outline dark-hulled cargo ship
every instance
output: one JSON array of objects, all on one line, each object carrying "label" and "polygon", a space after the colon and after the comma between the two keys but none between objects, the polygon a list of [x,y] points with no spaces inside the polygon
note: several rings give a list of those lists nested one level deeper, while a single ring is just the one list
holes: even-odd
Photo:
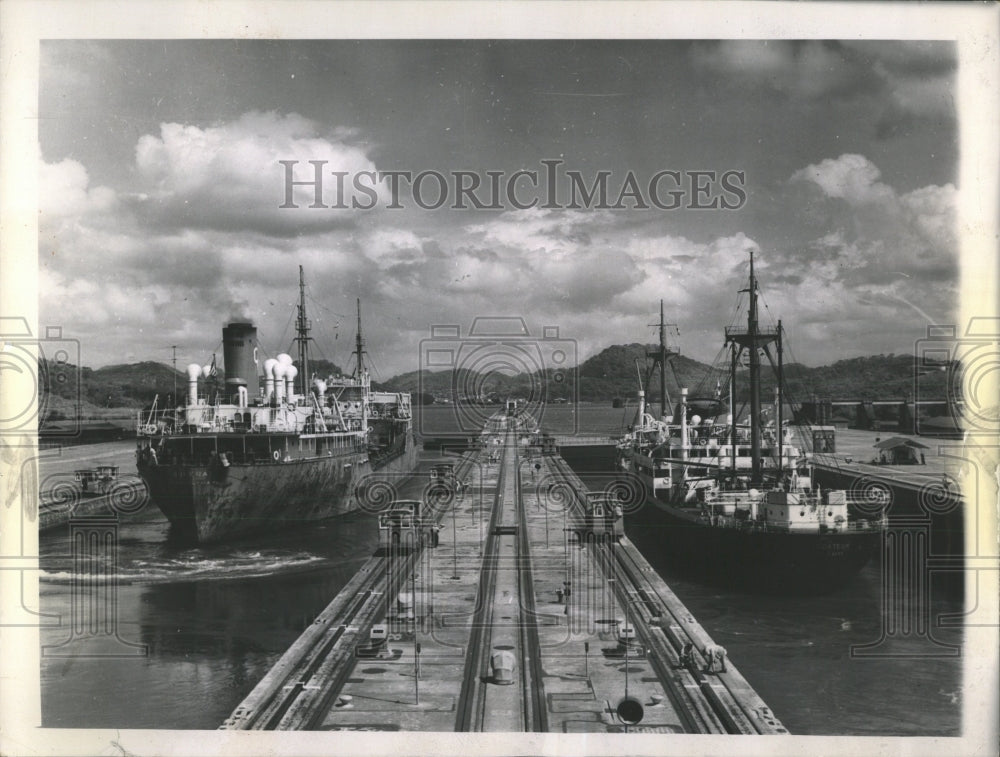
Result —
[{"label": "dark-hulled cargo ship", "polygon": [[[688,400],[685,387],[673,415],[658,419],[648,412],[641,388],[637,423],[617,446],[618,467],[636,479],[650,496],[647,503],[631,516],[632,524],[656,529],[664,551],[679,564],[711,579],[766,592],[827,593],[852,579],[877,553],[885,526],[884,514],[859,507],[847,490],[817,486],[808,458],[797,444],[783,415],[782,356],[782,326],[761,328],[757,314],[757,284],[751,253],[747,322],[726,329],[730,394],[728,406],[720,396]],[[760,362],[764,355],[776,370],[776,392],[773,418],[766,424],[762,422]],[[749,369],[749,422],[737,422],[735,386],[738,366],[745,359]],[[660,348],[661,398],[666,399],[663,369],[667,356],[661,313]]]},{"label": "dark-hulled cargo ship", "polygon": [[138,421],[137,467],[153,501],[178,530],[194,534],[199,542],[216,542],[262,532],[305,525],[357,510],[376,482],[403,476],[416,466],[409,394],[373,391],[365,365],[359,306],[355,372],[350,376],[312,377],[309,372],[309,322],[306,316],[305,288],[300,266],[300,300],[297,324],[299,366],[286,353],[260,363],[256,329],[252,323],[231,323],[223,329],[224,386],[211,397],[199,391],[199,381],[213,379],[214,367],[189,364],[187,402],[173,409],[153,410]]}]

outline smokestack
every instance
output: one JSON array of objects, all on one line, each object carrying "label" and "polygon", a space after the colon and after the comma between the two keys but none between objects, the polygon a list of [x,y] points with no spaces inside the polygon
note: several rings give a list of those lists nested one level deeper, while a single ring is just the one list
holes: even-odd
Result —
[{"label": "smokestack", "polygon": [[284,379],[286,374],[286,364],[281,362],[280,359],[272,366],[272,374],[274,382],[274,404],[280,404],[284,398],[285,383]]},{"label": "smokestack", "polygon": [[[687,400],[688,392],[687,388],[681,388],[681,395],[680,411],[681,419],[681,431],[682,459],[688,459],[688,443]],[[685,479],[687,472],[685,468]]]},{"label": "smokestack", "polygon": [[248,396],[256,396],[259,391],[259,383],[256,360],[257,330],[251,322],[232,322],[223,329],[223,349],[226,396],[231,397],[238,394],[239,387],[246,387]]},{"label": "smokestack", "polygon": [[197,405],[198,397],[198,391],[197,382],[199,377],[202,372],[202,367],[195,363],[192,363],[187,366],[188,384],[188,405]]},{"label": "smokestack", "polygon": [[270,403],[274,398],[275,386],[273,370],[278,361],[270,357],[264,361],[265,393],[265,402]]},{"label": "smokestack", "polygon": [[324,401],[325,393],[327,386],[325,381],[319,378],[313,379],[313,387],[319,403],[321,407]]},{"label": "smokestack", "polygon": [[287,366],[285,375],[286,377],[286,398],[287,396],[290,402],[294,397],[294,380],[298,373],[297,367],[293,364]]}]

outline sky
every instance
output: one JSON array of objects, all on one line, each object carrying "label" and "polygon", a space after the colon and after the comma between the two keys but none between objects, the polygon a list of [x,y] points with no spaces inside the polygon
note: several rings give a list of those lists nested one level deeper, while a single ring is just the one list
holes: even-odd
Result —
[{"label": "sky", "polygon": [[[719,352],[754,249],[766,319],[783,319],[792,358],[813,366],[860,355],[909,352],[931,323],[954,323],[958,303],[956,49],[950,42],[340,40],[336,41],[213,40],[137,41],[43,40],[40,79],[40,315],[43,324],[58,324],[81,343],[82,364],[92,367],[149,360],[169,363],[176,344],[178,366],[209,361],[228,320],[251,319],[270,355],[290,350],[300,264],[304,267],[318,354],[346,365],[353,344],[355,299],[360,297],[366,338],[378,379],[426,366],[435,326],[457,326],[458,341],[467,339],[475,317],[522,316],[532,339],[555,334],[582,360],[612,344],[654,341],[660,298],[682,354],[708,362]],[[432,175],[418,187],[365,178],[389,171],[432,172],[444,177],[445,203],[433,210],[440,188]],[[604,175],[610,198],[572,201],[570,171],[588,188]],[[287,203],[286,164],[294,181],[314,179],[311,161],[320,161],[324,206],[313,208],[315,187],[296,184]],[[455,171],[478,177],[481,208],[458,200]],[[490,172],[515,192],[489,198]],[[649,183],[659,174],[659,205],[651,201]],[[518,170],[539,172],[539,188],[532,185]],[[548,185],[545,162],[556,167],[556,183]],[[636,191],[616,202],[632,175]]]}]

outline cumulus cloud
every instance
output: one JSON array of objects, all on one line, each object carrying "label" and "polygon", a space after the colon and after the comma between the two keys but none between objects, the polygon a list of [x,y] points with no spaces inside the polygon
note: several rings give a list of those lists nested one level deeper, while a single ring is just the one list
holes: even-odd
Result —
[{"label": "cumulus cloud", "polygon": [[66,218],[105,213],[114,209],[118,198],[113,190],[104,186],[91,187],[87,169],[80,163],[71,159],[66,159],[60,162],[51,164],[42,162],[39,173],[39,210],[42,223],[51,226]]},{"label": "cumulus cloud", "polygon": [[940,257],[957,258],[957,241],[955,233],[955,208],[957,193],[955,187],[950,183],[943,186],[931,185],[902,194],[880,180],[881,173],[877,166],[864,156],[856,154],[844,154],[800,169],[792,174],[789,181],[814,185],[827,200],[844,200],[851,209],[850,221],[854,227],[868,234],[877,233],[881,228],[883,237],[895,237],[911,246],[912,252],[917,253],[929,248]]},{"label": "cumulus cloud", "polygon": [[[554,324],[587,355],[611,343],[653,339],[649,326],[663,297],[670,320],[681,324],[683,351],[702,360],[712,358],[746,276],[747,251],[756,248],[761,229],[681,234],[677,217],[536,208],[476,216],[475,222],[407,225],[407,214],[368,213],[353,221],[329,210],[281,210],[280,159],[329,159],[338,170],[374,170],[374,165],[349,131],[326,131],[298,116],[252,113],[228,123],[205,126],[163,124],[158,135],[140,138],[135,150],[138,184],[129,195],[93,185],[83,164],[70,160],[41,166],[42,246],[54,254],[42,257],[42,310],[73,324],[87,345],[89,365],[149,358],[154,345],[185,344],[202,351],[181,359],[209,359],[221,325],[238,314],[256,322],[267,345],[287,350],[299,265],[305,265],[311,290],[323,293],[322,304],[309,312],[317,327],[353,335],[353,297],[362,297],[369,343],[382,349],[384,377],[417,365],[420,341],[435,322],[469,324],[476,315],[524,315],[533,329]],[[873,350],[883,352],[886,339],[905,344],[906,312],[950,313],[957,268],[953,185],[929,186],[898,192],[866,156],[850,152],[791,171],[785,187],[796,233],[809,242],[803,251],[769,238],[757,261],[773,313],[793,317],[799,338],[820,346],[797,357],[822,362],[832,323],[846,339],[839,352],[864,353],[876,339],[870,324],[894,324]],[[757,50],[751,65],[761,77],[781,71],[780,51]],[[795,55],[821,58],[828,50],[799,48]]]},{"label": "cumulus cloud", "polygon": [[824,232],[808,246],[815,255],[811,276],[833,285],[850,287],[858,302],[913,309],[910,303],[919,302],[923,311],[936,313],[938,318],[952,318],[958,274],[958,247],[955,210],[957,192],[953,185],[930,185],[902,194],[882,181],[879,169],[866,156],[846,154],[797,170],[790,178],[790,183],[812,186],[815,191],[804,202],[819,203],[826,211]]},{"label": "cumulus cloud", "polygon": [[591,242],[590,231],[612,224],[612,217],[609,211],[588,211],[560,210],[535,207],[527,209],[508,211],[486,223],[470,225],[466,229],[470,234],[479,236],[488,243],[526,251],[560,254],[575,251]]},{"label": "cumulus cloud", "polygon": [[[321,131],[315,123],[294,114],[248,113],[232,122],[206,126],[162,124],[158,135],[144,135],[135,146],[134,182],[127,193],[93,184],[84,165],[72,159],[40,164],[41,311],[70,326],[88,347],[87,365],[148,358],[154,342],[198,345],[210,351],[220,325],[237,315],[252,317],[272,339],[281,339],[294,301],[297,264],[304,264],[323,291],[347,294],[362,283],[366,264],[377,270],[404,257],[409,246],[420,251],[420,240],[409,230],[364,231],[342,211],[279,209],[284,191],[281,160],[328,160],[327,171],[375,170],[375,166],[352,141],[357,136],[343,129]],[[331,180],[323,193],[327,205],[337,202],[336,183]]]},{"label": "cumulus cloud", "polygon": [[872,202],[884,202],[892,199],[894,195],[893,189],[878,181],[882,172],[864,156],[856,154],[844,154],[835,159],[826,159],[818,164],[810,165],[797,171],[791,176],[790,181],[808,181],[818,186],[827,197],[843,199],[852,206],[858,206]]},{"label": "cumulus cloud", "polygon": [[[136,167],[145,189],[136,207],[152,220],[164,225],[192,225],[231,231],[250,230],[280,236],[354,225],[359,211],[334,207],[355,202],[378,207],[389,202],[387,187],[369,176],[377,169],[362,148],[350,142],[351,133],[342,129],[323,134],[317,123],[296,114],[250,112],[229,123],[203,127],[176,123],[161,123],[159,135],[145,135],[138,140],[135,153]],[[320,194],[313,185],[293,185],[292,207],[280,208],[286,201],[288,171],[293,182],[314,182],[317,178],[316,164],[309,161],[319,161]],[[353,179],[366,172],[370,178],[360,180],[375,193],[377,200],[354,189]],[[334,172],[346,172],[342,194]],[[287,169],[280,161],[295,161]],[[309,207],[317,202],[328,207]]]},{"label": "cumulus cloud", "polygon": [[523,294],[525,307],[537,307],[546,312],[558,310],[570,312],[593,307],[634,285],[638,275],[634,268],[620,264],[621,250],[608,244],[608,235],[615,227],[615,220],[607,211],[589,212],[533,208],[506,212],[485,223],[468,226],[455,266],[460,281],[510,286]]}]

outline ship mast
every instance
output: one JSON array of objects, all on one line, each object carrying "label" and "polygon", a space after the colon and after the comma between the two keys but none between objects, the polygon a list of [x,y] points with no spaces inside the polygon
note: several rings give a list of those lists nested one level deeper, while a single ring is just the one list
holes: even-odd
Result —
[{"label": "ship mast", "polygon": [[[772,342],[777,342],[780,356],[780,329],[766,328],[762,330],[758,322],[757,294],[758,290],[754,269],[753,251],[750,251],[750,278],[748,288],[739,291],[749,293],[749,303],[746,329],[726,329],[727,342],[733,342],[740,346],[740,354],[744,348],[749,352],[751,445],[752,483],[761,483],[762,477],[760,411],[760,349],[767,351],[767,345]],[[777,431],[779,436],[783,430],[778,427]]]},{"label": "ship mast", "polygon": [[303,266],[299,265],[299,278],[300,298],[298,306],[298,315],[296,325],[296,335],[295,340],[298,344],[299,361],[301,368],[301,392],[303,396],[308,395],[310,375],[308,361],[308,350],[310,323],[306,315],[305,290]]},{"label": "ship mast", "polygon": [[748,290],[749,294],[748,323],[748,339],[751,405],[751,445],[752,467],[752,481],[757,482],[761,480],[760,457],[761,440],[760,433],[760,357],[757,341],[757,286],[754,271],[753,251],[750,250],[750,277]]},{"label": "ship mast", "polygon": [[357,360],[356,371],[355,375],[358,380],[362,379],[364,371],[363,355],[365,354],[362,332],[360,304],[360,298],[357,298],[357,323],[356,346],[355,352]]},{"label": "ship mast", "polygon": [[732,475],[735,479],[736,473],[737,443],[738,436],[737,431],[736,401],[735,403],[736,371],[738,362],[739,352],[735,342],[730,342],[731,358],[729,392],[730,416],[730,442]]},{"label": "ship mast", "polygon": [[666,343],[666,325],[664,317],[663,299],[660,303],[660,316],[658,327],[659,344],[656,350],[647,352],[647,358],[651,358],[654,362],[650,372],[647,376],[647,383],[652,370],[659,368],[659,376],[661,407],[661,419],[666,417],[669,400],[666,390],[665,370],[668,358],[678,355],[678,351],[668,350]]}]

